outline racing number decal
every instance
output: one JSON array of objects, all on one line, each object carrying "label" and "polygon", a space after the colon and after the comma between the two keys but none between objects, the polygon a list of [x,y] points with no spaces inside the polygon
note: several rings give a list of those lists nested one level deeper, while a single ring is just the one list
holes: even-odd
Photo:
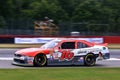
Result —
[{"label": "racing number decal", "polygon": [[62,53],[60,59],[60,60],[64,61],[62,60],[68,60],[68,61],[72,59],[74,57],[74,53],[69,51],[62,51]]}]

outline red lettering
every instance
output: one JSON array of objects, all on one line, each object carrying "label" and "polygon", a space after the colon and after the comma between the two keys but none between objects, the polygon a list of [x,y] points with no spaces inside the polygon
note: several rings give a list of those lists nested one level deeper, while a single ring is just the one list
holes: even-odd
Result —
[{"label": "red lettering", "polygon": [[74,57],[74,53],[69,51],[62,51],[62,56],[61,54],[60,60],[68,60],[69,61],[70,60]]},{"label": "red lettering", "polygon": [[61,56],[60,59],[60,60],[64,60],[66,52],[67,51],[63,51]]}]

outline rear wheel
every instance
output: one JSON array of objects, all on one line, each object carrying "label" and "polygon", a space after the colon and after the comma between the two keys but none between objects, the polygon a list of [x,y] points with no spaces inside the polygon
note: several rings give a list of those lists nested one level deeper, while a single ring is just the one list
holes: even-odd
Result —
[{"label": "rear wheel", "polygon": [[86,67],[87,66],[94,66],[96,62],[94,54],[87,54],[84,59]]},{"label": "rear wheel", "polygon": [[38,66],[41,67],[46,65],[47,61],[46,56],[43,54],[37,54],[39,55],[35,56],[34,61],[34,66]]}]

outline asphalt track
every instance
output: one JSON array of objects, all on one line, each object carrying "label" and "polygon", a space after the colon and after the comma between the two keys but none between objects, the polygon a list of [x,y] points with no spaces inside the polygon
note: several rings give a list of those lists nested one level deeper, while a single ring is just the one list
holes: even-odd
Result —
[{"label": "asphalt track", "polygon": [[[17,49],[0,49],[0,67],[1,69],[6,68],[10,69],[8,68],[12,69],[17,68],[37,68],[35,67],[27,67],[19,66],[11,65],[13,57],[14,54],[16,50],[19,50]],[[111,67],[119,67],[120,69],[120,49],[110,49],[111,58],[107,60],[102,61],[98,61],[95,66],[92,67],[95,67],[101,68],[104,67],[108,68]],[[83,67],[87,67],[85,66],[47,66],[49,67],[45,67],[43,68],[47,68],[62,67],[81,67],[79,68]]]}]

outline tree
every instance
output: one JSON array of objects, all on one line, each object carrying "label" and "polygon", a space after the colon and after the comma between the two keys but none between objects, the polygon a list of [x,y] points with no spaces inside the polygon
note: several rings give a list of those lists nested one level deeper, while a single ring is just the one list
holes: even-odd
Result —
[{"label": "tree", "polygon": [[120,32],[120,25],[119,27],[120,23],[120,13],[119,15],[120,11],[120,0],[112,1],[114,0],[106,0],[102,2],[103,4],[103,6],[107,6],[108,7],[112,10],[111,13],[110,22],[112,26],[111,25],[110,31],[113,32]]},{"label": "tree", "polygon": [[86,21],[93,20],[99,20],[105,18],[100,16],[104,16],[103,11],[105,12],[106,11],[102,9],[101,4],[101,3],[95,0],[87,0],[85,1],[78,5],[78,6],[75,10],[74,16],[73,19],[75,20],[79,20],[77,21],[82,20],[88,20]]},{"label": "tree", "polygon": [[23,9],[22,11],[25,16],[28,16],[35,19],[41,19],[46,16],[47,16],[56,20],[62,20],[60,19],[64,20],[68,18],[67,14],[68,15],[59,5],[58,6],[56,1],[56,3],[52,2],[51,2],[48,0],[42,0],[40,1],[35,1],[30,4],[29,3],[29,7],[28,5],[29,9]]},{"label": "tree", "polygon": [[[87,22],[90,24],[109,24],[109,30],[107,31],[114,32],[120,32],[120,14],[119,16],[120,10],[120,0],[115,0],[117,1],[111,0],[68,0],[70,1],[66,0],[0,0],[0,15],[2,23],[8,24],[6,22],[6,20],[11,18],[16,19],[16,22],[20,18],[21,20],[25,18],[26,19],[42,20],[44,16],[47,16],[53,19],[57,22],[62,21],[69,21],[80,22],[82,21]],[[98,28],[97,26],[96,30],[94,27],[94,30],[91,30],[89,26],[89,30],[91,31],[95,31],[95,30],[99,31],[100,30],[104,28]],[[83,30],[85,30],[84,28]]]},{"label": "tree", "polygon": [[[108,24],[109,23],[111,18],[110,18],[112,14],[112,9],[110,9],[110,8],[106,6],[102,6],[102,3],[98,1],[94,0],[85,0],[84,2],[80,3],[76,9],[75,8],[75,12],[73,18],[74,21],[86,21],[90,24]],[[105,29],[99,26],[96,26],[95,28],[95,25],[93,29],[92,26],[87,26],[88,28],[88,30],[93,31],[104,31],[104,30]],[[102,30],[100,29],[104,29]],[[92,29],[94,30],[91,30]]]},{"label": "tree", "polygon": [[1,15],[0,18],[0,28],[5,28],[6,27],[6,23],[3,17]]}]

